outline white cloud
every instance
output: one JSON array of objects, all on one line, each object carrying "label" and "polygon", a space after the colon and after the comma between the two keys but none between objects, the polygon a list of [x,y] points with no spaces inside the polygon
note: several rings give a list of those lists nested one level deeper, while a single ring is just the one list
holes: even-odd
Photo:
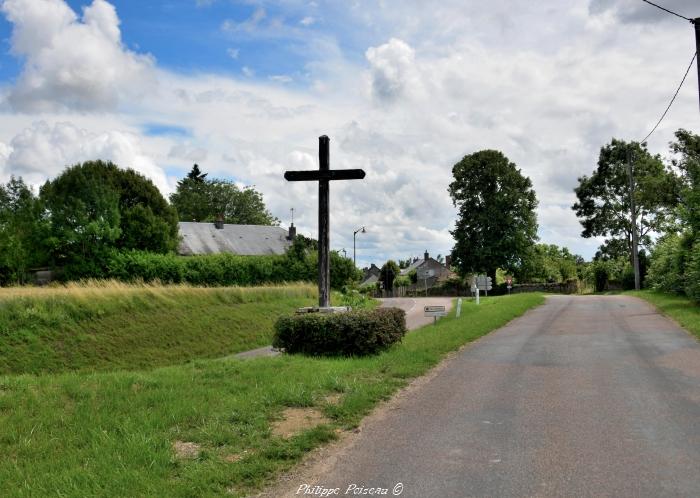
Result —
[{"label": "white cloud", "polygon": [[310,16],[306,16],[300,20],[300,24],[304,26],[310,26],[316,22],[316,20],[315,18]]},{"label": "white cloud", "polygon": [[240,53],[240,49],[236,48],[228,48],[227,50],[227,54],[233,59],[238,59]]},{"label": "white cloud", "polygon": [[37,112],[61,109],[76,109],[85,111],[115,109],[123,98],[141,96],[155,84],[152,71],[153,61],[151,57],[135,54],[122,46],[118,18],[113,6],[103,0],[94,0],[92,4],[84,9],[82,19],[78,19],[75,13],[61,0],[5,0],[2,4],[2,11],[13,25],[11,44],[12,52],[24,58],[24,66],[18,81],[9,94],[8,101],[16,110]]},{"label": "white cloud", "polygon": [[269,77],[271,81],[284,84],[292,82],[294,80],[288,75],[273,75]]},{"label": "white cloud", "polygon": [[259,6],[253,13],[251,17],[240,23],[229,19],[224,20],[221,26],[222,31],[232,33],[243,31],[248,32],[255,30],[259,25],[267,16],[265,9]]},{"label": "white cloud", "polygon": [[411,82],[415,61],[415,52],[409,45],[399,39],[391,38],[388,42],[377,47],[370,47],[366,52],[366,57],[371,67],[371,80],[373,96],[380,101],[392,101],[402,96]]},{"label": "white cloud", "polygon": [[[80,128],[68,122],[60,122],[50,125],[43,121],[38,121],[15,136],[11,141],[9,146],[10,152],[6,159],[6,166],[12,174],[24,177],[29,183],[38,184],[61,173],[65,167],[85,161],[100,159],[113,162],[124,168],[132,168],[150,178],[161,191],[168,192],[171,188],[163,171],[143,149],[140,138],[132,133],[119,131],[111,131],[96,133]],[[7,151],[7,145],[2,145],[0,149]]]},{"label": "white cloud", "polygon": [[241,70],[241,71],[243,74],[245,76],[249,78],[254,76],[255,75],[255,71],[249,67],[247,66],[243,66]]}]

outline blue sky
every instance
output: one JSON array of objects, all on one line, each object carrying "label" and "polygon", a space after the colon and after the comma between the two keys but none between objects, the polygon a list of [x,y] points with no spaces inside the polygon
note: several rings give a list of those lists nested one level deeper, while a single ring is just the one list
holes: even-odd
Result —
[{"label": "blue sky", "polygon": [[[350,59],[362,60],[367,44],[375,41],[370,28],[362,25],[350,26],[348,16],[336,15],[334,6],[315,7],[315,2],[304,2],[296,7],[292,1],[283,6],[270,2],[249,2],[218,0],[198,4],[196,0],[174,0],[122,1],[116,0],[111,2],[117,10],[121,23],[122,42],[130,49],[153,54],[161,67],[182,73],[201,72],[240,75],[244,67],[252,69],[256,78],[261,79],[283,74],[292,75],[296,84],[304,84],[305,64],[317,58],[316,49],[310,45],[310,38],[331,35]],[[5,18],[0,18],[0,37],[3,41],[4,49],[0,59],[0,78],[15,78],[22,66],[19,60],[8,52],[12,26]],[[67,4],[77,13],[92,2],[81,0],[67,0]]]},{"label": "blue sky", "polygon": [[[317,136],[330,135],[332,167],[362,167],[368,173],[365,181],[332,186],[332,246],[351,249],[353,231],[364,224],[368,232],[357,239],[359,264],[451,251],[455,211],[447,194],[452,165],[465,155],[486,148],[499,149],[532,179],[539,201],[538,213],[540,241],[566,246],[589,259],[602,240],[584,239],[571,207],[577,178],[594,170],[599,149],[612,138],[638,139],[647,134],[667,104],[695,48],[691,27],[637,0],[493,0],[462,0],[385,2],[365,0],[348,1],[114,0],[0,0],[0,182],[18,174],[37,186],[74,162],[100,158],[143,172],[167,195],[195,161],[213,177],[231,178],[260,190],[273,214],[286,223],[292,206],[301,234],[316,235],[316,193],[312,185],[290,185],[282,179],[284,170],[317,168]],[[693,72],[664,122],[648,143],[652,152],[668,156],[668,143],[678,127],[697,130],[697,83]],[[699,15],[695,0],[667,0],[664,4],[687,15]]]}]

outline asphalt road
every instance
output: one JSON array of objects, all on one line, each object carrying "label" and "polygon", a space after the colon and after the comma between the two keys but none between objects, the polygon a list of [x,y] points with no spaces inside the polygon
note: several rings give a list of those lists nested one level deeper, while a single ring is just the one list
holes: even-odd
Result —
[{"label": "asphalt road", "polygon": [[391,404],[380,416],[374,414],[362,425],[360,433],[297,479],[288,481],[285,494],[296,497],[301,484],[339,490],[337,495],[354,494],[358,487],[387,489],[390,497],[400,482],[403,497],[700,497],[700,343],[641,300],[620,296],[551,296],[545,304],[473,344],[442,365],[431,379]]},{"label": "asphalt road", "polygon": [[446,311],[450,311],[452,307],[453,298],[445,297],[434,297],[422,298],[389,298],[379,299],[382,307],[397,307],[406,311],[406,321],[408,330],[412,330],[428,324],[433,323],[434,319],[431,317],[425,317],[423,307],[430,305],[440,305],[445,306]]}]

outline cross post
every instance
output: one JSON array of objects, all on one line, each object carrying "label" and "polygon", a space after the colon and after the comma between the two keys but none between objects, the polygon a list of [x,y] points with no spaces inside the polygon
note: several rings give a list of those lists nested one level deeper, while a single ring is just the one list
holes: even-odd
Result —
[{"label": "cross post", "polygon": [[335,180],[363,179],[366,173],[361,169],[337,170],[331,170],[329,160],[329,137],[325,136],[319,137],[319,171],[287,171],[284,176],[287,181],[318,181],[319,185],[318,238],[318,259],[319,271],[318,276],[319,298],[319,308],[330,308],[330,261],[329,257],[330,237],[329,192],[329,182]]}]

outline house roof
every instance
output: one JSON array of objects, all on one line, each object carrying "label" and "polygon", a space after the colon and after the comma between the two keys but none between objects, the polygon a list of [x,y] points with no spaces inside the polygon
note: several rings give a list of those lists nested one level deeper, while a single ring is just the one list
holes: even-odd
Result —
[{"label": "house roof", "polygon": [[182,255],[196,255],[226,253],[231,253],[241,255],[261,255],[284,254],[291,245],[291,241],[287,239],[288,232],[283,228],[275,226],[224,224],[222,229],[217,229],[213,223],[179,222],[179,233],[181,238],[178,253]]},{"label": "house roof", "polygon": [[421,266],[426,263],[426,259],[420,258],[422,259],[417,259],[414,261],[407,267],[401,270],[400,271],[400,275],[407,275],[411,270],[416,269],[416,270]]}]

